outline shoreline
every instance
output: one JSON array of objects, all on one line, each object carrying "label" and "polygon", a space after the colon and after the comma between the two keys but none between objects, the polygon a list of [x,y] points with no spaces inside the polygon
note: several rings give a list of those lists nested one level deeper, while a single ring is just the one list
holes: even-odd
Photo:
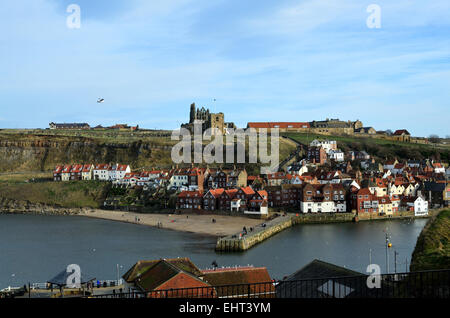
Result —
[{"label": "shoreline", "polygon": [[[179,231],[194,234],[209,236],[216,238],[232,235],[242,230],[243,227],[255,227],[265,221],[258,219],[253,219],[245,217],[208,214],[204,215],[192,214],[162,214],[158,213],[144,214],[129,212],[104,210],[98,209],[91,209],[82,211],[75,215],[86,217],[133,224],[138,225],[150,226],[155,228]],[[215,224],[211,221],[215,219]]]}]

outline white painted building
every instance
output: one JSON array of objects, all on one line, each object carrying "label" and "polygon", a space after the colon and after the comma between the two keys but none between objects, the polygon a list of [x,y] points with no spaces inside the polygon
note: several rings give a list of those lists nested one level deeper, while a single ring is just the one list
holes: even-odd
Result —
[{"label": "white painted building", "polygon": [[93,174],[94,166],[91,164],[85,164],[87,165],[83,165],[82,174],[82,180],[92,180],[93,178]]},{"label": "white painted building", "polygon": [[338,149],[337,150],[331,149],[328,153],[328,155],[331,160],[336,160],[334,161],[340,162],[344,161],[344,152]]},{"label": "white painted building", "polygon": [[322,147],[325,151],[328,154],[330,150],[337,150],[337,143],[336,141],[324,140],[320,140],[314,139],[310,144],[311,147]]},{"label": "white painted building", "polygon": [[107,164],[99,164],[94,166],[93,175],[94,180],[110,181],[109,180],[109,172],[110,166]]},{"label": "white painted building", "polygon": [[346,212],[346,204],[345,200],[340,203],[335,203],[334,201],[314,202],[300,202],[300,208],[301,212],[306,213],[310,212],[311,213],[329,213],[342,212]]},{"label": "white painted building", "polygon": [[169,183],[167,187],[169,189],[173,187],[178,188],[182,186],[188,186],[188,175],[186,174],[174,174],[170,177],[169,182]]},{"label": "white painted building", "polygon": [[414,206],[415,216],[419,216],[428,215],[428,201],[425,200],[422,196],[418,196],[416,200],[414,202]]}]

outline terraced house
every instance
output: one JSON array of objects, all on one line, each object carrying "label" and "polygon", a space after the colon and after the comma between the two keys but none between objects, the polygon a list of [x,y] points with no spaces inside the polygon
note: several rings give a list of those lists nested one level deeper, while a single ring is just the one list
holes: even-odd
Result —
[{"label": "terraced house", "polygon": [[202,192],[196,191],[182,191],[177,197],[176,208],[179,209],[186,209],[201,210],[203,207],[203,196]]},{"label": "terraced house", "polygon": [[346,195],[346,191],[342,184],[324,184],[326,185],[318,184],[305,184],[303,188],[300,204],[300,210],[304,213],[319,213],[342,212],[347,212]]}]

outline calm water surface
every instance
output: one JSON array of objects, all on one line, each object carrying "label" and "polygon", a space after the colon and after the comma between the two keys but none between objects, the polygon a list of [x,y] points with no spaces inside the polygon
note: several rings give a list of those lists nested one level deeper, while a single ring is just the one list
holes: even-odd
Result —
[{"label": "calm water surface", "polygon": [[386,267],[385,244],[385,228],[391,233],[392,248],[389,253],[391,272],[394,268],[394,250],[398,251],[397,262],[397,271],[406,271],[406,257],[408,264],[418,236],[426,223],[426,218],[410,221],[401,220],[315,225],[300,225],[286,230],[245,252],[236,254],[218,253],[214,251],[216,239],[211,237],[125,223],[74,216],[0,215],[0,288],[11,286],[20,286],[29,282],[45,282],[64,269],[69,264],[79,264],[83,272],[100,279],[116,279],[118,263],[120,276],[138,260],[180,257],[189,257],[199,268],[207,268],[214,259],[221,266],[247,265],[266,266],[272,277],[279,279],[294,272],[314,259],[320,259],[364,273],[369,261],[369,250],[372,249],[372,263],[379,264],[384,272]]}]

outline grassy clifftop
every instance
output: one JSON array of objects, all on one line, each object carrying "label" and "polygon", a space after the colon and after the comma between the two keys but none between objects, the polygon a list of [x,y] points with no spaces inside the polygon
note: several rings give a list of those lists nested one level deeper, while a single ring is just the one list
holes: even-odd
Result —
[{"label": "grassy clifftop", "polygon": [[315,139],[329,139],[336,140],[340,149],[344,151],[354,150],[359,151],[365,150],[371,155],[382,159],[386,158],[411,159],[417,159],[434,158],[439,160],[450,161],[450,145],[442,145],[426,144],[410,143],[377,138],[350,136],[335,136],[301,133],[283,133],[283,135],[290,137],[297,141],[307,145]]},{"label": "grassy clifftop", "polygon": [[422,231],[417,241],[415,249],[412,256],[412,260],[410,268],[413,271],[439,269],[450,269],[450,209],[442,211],[436,216],[429,220],[427,224]]},{"label": "grassy clifftop", "polygon": [[[92,163],[105,163],[118,162],[130,164],[134,169],[157,167],[168,168],[174,165],[171,159],[172,146],[179,142],[170,138],[170,132],[152,132],[146,131],[130,132],[107,130],[88,130],[84,131],[68,130],[0,130],[0,172],[27,171],[51,171],[57,164]],[[280,137],[280,161],[289,156],[291,152],[295,150],[296,146]]]},{"label": "grassy clifftop", "polygon": [[[37,175],[17,174],[19,175],[0,175],[0,199],[8,199],[20,201],[28,201],[32,203],[37,203],[70,208],[87,207],[97,208],[101,206],[107,194],[110,184],[98,181],[81,181],[57,182],[41,179],[43,177],[50,177],[50,175],[39,174]],[[37,180],[32,182],[31,176]]]}]

